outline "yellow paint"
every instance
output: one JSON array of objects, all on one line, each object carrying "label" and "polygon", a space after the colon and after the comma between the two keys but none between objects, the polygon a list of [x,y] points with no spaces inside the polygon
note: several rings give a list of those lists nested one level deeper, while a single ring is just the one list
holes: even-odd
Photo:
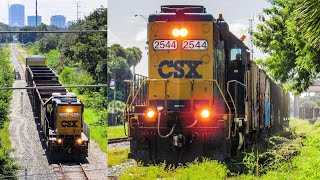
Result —
[{"label": "yellow paint", "polygon": [[[197,71],[203,77],[200,79],[213,79],[213,66],[214,62],[213,55],[213,22],[192,22],[186,21],[184,22],[153,22],[148,24],[149,61],[149,87],[148,96],[149,100],[165,100],[165,93],[167,96],[167,100],[187,100],[191,99],[193,93],[193,99],[212,99],[213,95],[213,85],[208,81],[195,81],[193,92],[191,91],[191,78],[181,78],[181,79],[170,77],[166,83],[159,74],[158,69],[160,63],[165,60],[173,60],[173,62],[178,60],[187,61],[202,61],[202,64],[198,66]],[[183,40],[208,40],[208,50],[184,50],[182,47]],[[154,40],[177,40],[177,44],[178,46],[176,50],[155,50],[153,47]],[[188,32],[185,37],[180,36],[176,37],[172,34],[174,29],[182,29],[185,28]],[[175,71],[173,67],[164,66],[161,70],[166,73]],[[190,70],[188,66],[184,66],[183,69],[186,73]],[[165,87],[167,85],[167,93]]]},{"label": "yellow paint", "polygon": [[81,106],[58,106],[57,121],[57,134],[60,135],[81,135],[81,131],[82,111]]}]

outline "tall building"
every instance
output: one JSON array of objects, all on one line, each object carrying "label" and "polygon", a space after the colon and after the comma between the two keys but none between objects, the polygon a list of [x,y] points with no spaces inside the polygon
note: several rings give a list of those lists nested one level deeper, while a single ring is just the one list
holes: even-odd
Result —
[{"label": "tall building", "polygon": [[64,28],[66,24],[66,17],[62,15],[55,15],[50,17],[52,18],[50,19],[51,23],[50,24],[57,27],[62,28]]},{"label": "tall building", "polygon": [[25,25],[25,9],[24,5],[20,4],[11,4],[9,8],[9,25],[12,26],[16,26],[20,27]]},{"label": "tall building", "polygon": [[66,27],[70,27],[71,25],[75,23],[75,21],[68,21],[66,25]]},{"label": "tall building", "polygon": [[[27,17],[28,21],[28,26],[36,26],[36,16],[29,16]],[[38,16],[37,19],[38,20],[37,25],[40,25],[42,22],[42,17],[40,16]]]}]

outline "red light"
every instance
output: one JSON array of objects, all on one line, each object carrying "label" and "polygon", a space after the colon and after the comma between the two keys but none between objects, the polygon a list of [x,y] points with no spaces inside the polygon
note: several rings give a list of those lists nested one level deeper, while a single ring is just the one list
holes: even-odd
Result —
[{"label": "red light", "polygon": [[201,117],[204,118],[208,118],[210,116],[210,112],[206,109],[205,109],[201,111]]}]

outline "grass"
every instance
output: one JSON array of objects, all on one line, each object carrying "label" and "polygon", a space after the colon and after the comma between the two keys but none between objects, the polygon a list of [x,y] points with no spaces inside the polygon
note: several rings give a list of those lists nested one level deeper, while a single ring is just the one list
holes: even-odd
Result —
[{"label": "grass", "polygon": [[226,179],[228,172],[228,170],[224,164],[217,161],[212,161],[206,160],[202,162],[195,162],[187,164],[187,166],[179,166],[175,168],[171,166],[166,166],[165,164],[157,165],[153,165],[146,167],[139,165],[129,168],[125,173],[120,176],[120,179],[146,179],[144,180],[154,179],[199,179],[203,180],[208,179]]},{"label": "grass", "polygon": [[[117,126],[107,127],[108,137],[109,139],[116,138],[122,138],[127,137],[124,132],[124,126],[122,125]],[[128,130],[127,128],[126,131]]]},{"label": "grass", "polygon": [[109,167],[117,165],[125,162],[128,161],[128,157],[129,149],[111,149],[109,150],[108,151],[108,165]]},{"label": "grass", "polygon": [[7,122],[4,122],[4,126],[3,127],[0,131],[1,143],[0,156],[4,155],[4,151],[9,150],[11,147],[11,143],[9,137],[10,132],[9,129],[9,121],[5,121]]},{"label": "grass", "polygon": [[99,120],[99,117],[95,110],[89,108],[85,108],[84,113],[84,121],[89,125],[90,129],[90,135],[99,145],[101,150],[107,153],[108,146],[107,141],[107,127],[105,126],[95,126],[91,125]]},{"label": "grass", "polygon": [[320,179],[320,122],[310,125],[308,121],[293,119],[290,122],[290,127],[285,131],[283,131],[269,138],[250,149],[247,152],[241,153],[233,159],[227,161],[221,162],[213,160],[206,160],[200,163],[196,162],[190,163],[186,166],[179,166],[175,168],[165,166],[164,164],[160,165],[153,165],[145,167],[139,164],[128,168],[120,177],[120,179],[207,179]]}]

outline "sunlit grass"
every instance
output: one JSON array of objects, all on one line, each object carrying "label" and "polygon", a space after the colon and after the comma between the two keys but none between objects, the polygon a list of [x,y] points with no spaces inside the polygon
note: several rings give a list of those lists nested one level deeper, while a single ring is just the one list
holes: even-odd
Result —
[{"label": "sunlit grass", "polygon": [[[121,138],[128,137],[125,134],[124,130],[124,126],[122,125],[118,125],[120,126],[115,126],[107,127],[108,137],[108,139],[117,138]],[[127,127],[126,130],[127,131],[128,131]]]},{"label": "sunlit grass", "polygon": [[143,179],[147,180],[152,179],[184,179],[197,180],[199,179],[204,180],[209,179],[207,180],[216,179],[226,179],[228,170],[224,164],[217,161],[212,161],[206,160],[202,162],[196,162],[190,163],[186,166],[179,166],[175,168],[171,166],[166,166],[165,164],[157,165],[151,165],[147,167],[146,166],[138,165],[128,168],[127,171],[120,176],[120,179]]},{"label": "sunlit grass", "polygon": [[90,128],[90,135],[93,140],[98,143],[102,151],[103,151],[107,153],[108,146],[107,141],[107,127],[105,126],[93,126],[89,124],[91,124],[97,122],[99,119],[99,117],[96,111],[92,109],[86,108],[85,107],[84,114],[84,121],[88,124]]},{"label": "sunlit grass", "polygon": [[109,167],[117,165],[125,162],[128,161],[128,157],[129,149],[111,149],[109,150],[108,151],[108,165]]},{"label": "sunlit grass", "polygon": [[[285,140],[280,144],[275,144],[272,149],[268,149],[269,157],[271,157],[271,161],[260,161],[261,159],[257,161],[256,157],[252,157],[252,161],[245,160],[241,160],[233,165],[247,163],[246,165],[254,168],[250,171],[246,172],[232,173],[235,167],[227,166],[226,162],[220,162],[207,160],[201,163],[197,162],[191,163],[186,166],[180,166],[176,168],[171,168],[164,165],[154,165],[148,166],[136,165],[127,169],[120,177],[120,179],[191,179],[244,179],[320,179],[320,175],[319,171],[320,167],[320,122],[310,125],[307,121],[295,119],[291,119],[289,131],[283,131],[287,135],[282,136],[279,134],[271,138],[276,141],[280,139]],[[282,157],[286,160],[281,161]],[[280,159],[280,161],[276,161],[276,159]],[[258,173],[254,172],[258,169]],[[250,155],[251,153],[246,153]]]},{"label": "sunlit grass", "polygon": [[2,151],[6,150],[9,150],[11,147],[11,143],[9,137],[10,132],[9,129],[9,121],[5,121],[7,122],[4,122],[4,126],[3,127],[0,131],[1,143],[0,156],[2,156],[4,152]]}]

